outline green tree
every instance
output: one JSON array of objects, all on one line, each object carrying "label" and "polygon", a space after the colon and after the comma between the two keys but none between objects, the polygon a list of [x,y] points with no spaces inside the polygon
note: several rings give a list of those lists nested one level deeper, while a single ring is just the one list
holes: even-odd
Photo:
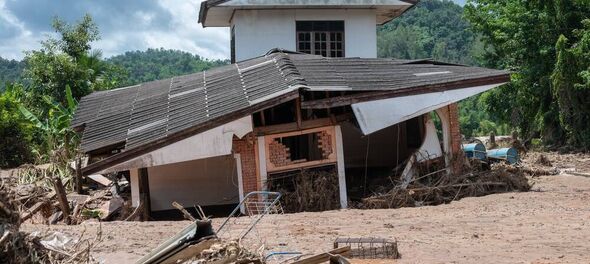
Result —
[{"label": "green tree", "polygon": [[30,81],[29,89],[36,97],[36,103],[40,104],[44,96],[50,96],[65,106],[66,104],[65,86],[70,84],[74,98],[78,99],[94,91],[112,88],[118,85],[117,79],[120,75],[115,67],[101,60],[101,52],[91,52],[91,42],[98,40],[99,36],[98,28],[90,16],[87,15],[75,25],[68,24],[56,17],[53,22],[53,27],[58,34],[58,38],[49,38],[41,43],[43,47],[39,50],[26,52],[25,63],[26,61],[25,75]]},{"label": "green tree", "polygon": [[[556,44],[561,35],[567,39],[577,39],[575,32],[582,27],[581,21],[590,15],[590,6],[586,0],[579,1],[571,0],[470,0],[465,7],[465,13],[475,31],[481,34],[488,47],[483,58],[484,65],[491,67],[510,69],[514,71],[511,84],[492,91],[483,98],[490,114],[504,121],[518,126],[523,134],[528,137],[542,136],[544,142],[556,145],[565,144],[572,134],[568,132],[570,128],[564,127],[562,121],[564,112],[562,107],[570,107],[560,103],[552,86],[557,83],[552,80],[557,60]],[[569,74],[563,71],[561,77]],[[578,130],[584,127],[571,128]]]},{"label": "green tree", "polygon": [[565,36],[561,35],[556,45],[557,57],[555,68],[551,77],[553,86],[553,95],[556,99],[559,107],[559,112],[560,122],[567,134],[569,144],[577,146],[581,146],[588,150],[590,149],[590,107],[588,104],[590,101],[590,84],[589,80],[590,60],[590,20],[584,20],[585,27],[575,32],[579,40],[578,43],[570,44]]},{"label": "green tree", "polygon": [[378,28],[378,56],[383,57],[390,57],[404,59],[414,59],[431,58],[448,62],[472,65],[478,65],[476,55],[481,52],[475,49],[484,47],[480,45],[475,45],[479,37],[471,31],[469,22],[463,18],[463,8],[450,0],[422,0],[415,7],[401,16]]},{"label": "green tree", "polygon": [[0,57],[0,92],[4,91],[5,87],[9,84],[17,81],[21,81],[22,77],[22,72],[24,68],[24,62],[20,61],[12,60],[8,60]]},{"label": "green tree", "polygon": [[15,84],[8,84],[5,91],[0,94],[0,168],[7,168],[16,167],[24,163],[33,162],[33,156],[31,150],[31,144],[33,129],[20,114],[18,110],[20,103],[20,97],[22,93],[22,86]]},{"label": "green tree", "polygon": [[68,163],[75,153],[78,142],[77,134],[71,129],[70,122],[73,117],[77,106],[77,102],[73,97],[70,87],[66,84],[66,106],[63,106],[48,96],[43,97],[45,103],[49,109],[47,117],[38,116],[33,113],[22,105],[18,105],[19,110],[32,126],[42,132],[45,148],[48,152],[49,156],[49,160],[53,163],[64,165]]}]

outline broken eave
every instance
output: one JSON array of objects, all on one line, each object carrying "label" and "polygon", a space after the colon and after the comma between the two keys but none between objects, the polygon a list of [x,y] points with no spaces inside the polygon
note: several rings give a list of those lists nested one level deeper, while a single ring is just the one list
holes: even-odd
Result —
[{"label": "broken eave", "polygon": [[468,80],[457,81],[448,83],[427,85],[405,89],[389,91],[355,92],[357,93],[322,99],[301,102],[301,109],[323,109],[350,105],[368,101],[377,100],[414,95],[444,91],[493,84],[501,84],[509,82],[510,78],[509,74],[504,75]]}]

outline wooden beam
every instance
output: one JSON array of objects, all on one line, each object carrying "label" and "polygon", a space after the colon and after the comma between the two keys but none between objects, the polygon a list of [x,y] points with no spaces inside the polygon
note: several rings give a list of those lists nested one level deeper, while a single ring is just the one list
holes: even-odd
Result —
[{"label": "wooden beam", "polygon": [[328,126],[334,124],[330,118],[322,118],[318,119],[302,121],[300,125],[296,122],[284,124],[260,127],[254,129],[254,134],[259,135],[267,135],[294,131],[314,128]]},{"label": "wooden beam", "polygon": [[301,104],[301,108],[306,109],[323,109],[350,105],[356,103],[375,100],[387,99],[397,97],[445,91],[478,86],[504,83],[510,81],[510,75],[506,75],[489,77],[476,79],[451,82],[443,84],[435,84],[409,88],[385,91],[362,92],[329,98],[309,101],[303,101]]},{"label": "wooden beam", "polygon": [[261,127],[254,128],[254,134],[258,136],[290,132],[299,130],[303,130],[321,127],[335,125],[341,122],[354,118],[354,116],[351,112],[347,114],[344,114],[335,116],[333,115],[329,117],[302,121],[299,128],[295,122],[291,123],[276,125]]},{"label": "wooden beam", "polygon": [[301,100],[299,96],[295,101],[296,120],[297,127],[300,128],[301,128],[302,123],[301,110]]},{"label": "wooden beam", "polygon": [[77,154],[77,158],[75,163],[76,167],[75,176],[75,185],[76,193],[81,194],[83,190],[82,185],[83,178],[81,166],[81,156]]},{"label": "wooden beam", "polygon": [[148,170],[147,168],[142,168],[138,170],[139,187],[140,203],[143,206],[142,211],[142,215],[141,220],[144,221],[148,221],[150,217],[151,208],[150,199],[149,185]]},{"label": "wooden beam", "polygon": [[58,198],[59,206],[63,214],[63,217],[67,225],[68,224],[69,225],[71,221],[70,213],[70,209],[66,194],[66,191],[60,177],[56,176],[52,180],[57,197]]}]

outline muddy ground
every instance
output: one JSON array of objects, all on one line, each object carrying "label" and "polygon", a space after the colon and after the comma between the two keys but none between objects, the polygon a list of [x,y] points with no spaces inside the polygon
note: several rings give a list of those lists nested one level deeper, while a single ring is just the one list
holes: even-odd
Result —
[{"label": "muddy ground", "polygon": [[[507,193],[475,198],[467,198],[444,205],[429,207],[376,210],[342,210],[317,213],[304,213],[271,216],[262,220],[256,231],[250,234],[247,243],[265,244],[270,251],[301,251],[307,253],[318,253],[331,249],[334,239],[338,237],[380,237],[398,240],[402,259],[394,261],[353,262],[358,263],[590,263],[590,178],[565,174],[554,176],[544,176],[530,179],[534,183],[533,191],[525,193]],[[186,226],[188,221],[174,222],[109,222],[100,224],[104,235],[101,245],[94,248],[93,256],[108,263],[131,263]],[[98,222],[86,222],[77,226],[49,226],[25,224],[22,231],[60,231],[72,236],[77,236],[85,230],[86,236],[95,236],[99,226]],[[588,155],[566,155],[548,154],[553,166],[560,168],[569,168],[581,173],[590,173],[590,159]],[[218,225],[222,219],[214,219],[214,225]]]}]

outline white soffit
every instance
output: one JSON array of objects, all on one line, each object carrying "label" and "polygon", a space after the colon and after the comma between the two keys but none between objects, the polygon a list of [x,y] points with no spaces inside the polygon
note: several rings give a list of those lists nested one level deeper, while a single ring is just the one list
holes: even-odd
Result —
[{"label": "white soffit", "polygon": [[392,98],[381,100],[364,102],[351,105],[359,125],[364,135],[367,135],[382,129],[424,114],[461,100],[486,91],[504,84],[504,83],[490,85],[450,90],[446,91]]},{"label": "white soffit", "polygon": [[249,0],[229,0],[216,6],[234,6],[238,7],[251,6],[271,6],[275,7],[292,6],[298,6],[303,7],[310,6],[313,8],[320,6],[336,7],[340,7],[344,8],[353,6],[366,6],[370,7],[391,6],[411,6],[413,4],[400,0],[351,0],[347,1],[335,0],[286,0],[282,1],[270,0],[259,0],[255,1]]},{"label": "white soffit", "polygon": [[198,134],[183,140],[176,142],[133,159],[114,166],[107,169],[101,172],[109,172],[122,171],[137,168],[143,168],[163,165],[187,161],[214,157],[228,155],[232,153],[233,136],[235,135],[240,138],[253,131],[252,121],[250,115]]}]

